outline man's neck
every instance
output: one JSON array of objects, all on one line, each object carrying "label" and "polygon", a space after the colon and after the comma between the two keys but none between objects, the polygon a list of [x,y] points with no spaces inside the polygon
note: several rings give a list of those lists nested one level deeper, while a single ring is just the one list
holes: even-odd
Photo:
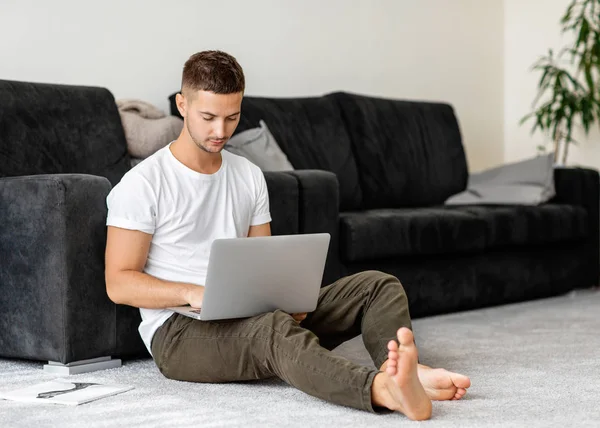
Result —
[{"label": "man's neck", "polygon": [[169,148],[176,159],[182,163],[187,167],[197,172],[204,174],[214,174],[220,169],[222,162],[222,157],[221,153],[209,153],[197,147],[193,141],[186,141],[185,136],[180,136]]}]

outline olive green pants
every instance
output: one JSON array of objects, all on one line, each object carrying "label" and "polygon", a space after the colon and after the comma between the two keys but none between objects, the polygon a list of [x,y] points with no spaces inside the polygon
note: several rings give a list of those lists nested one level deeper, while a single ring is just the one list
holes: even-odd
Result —
[{"label": "olive green pants", "polygon": [[[167,378],[186,381],[214,383],[263,379],[275,376],[308,394],[335,403],[375,412],[371,400],[371,385],[382,364],[387,358],[387,343],[392,339],[397,340],[396,333],[400,327],[411,327],[407,298],[399,280],[393,276],[375,271],[368,271],[339,279],[334,283],[321,289],[317,309],[299,324],[288,314],[278,310],[249,318],[217,321],[200,321],[177,314],[173,315],[155,333],[152,343],[152,353],[158,368]],[[332,349],[361,333],[367,350],[374,362],[376,368],[361,366],[332,353]]]}]

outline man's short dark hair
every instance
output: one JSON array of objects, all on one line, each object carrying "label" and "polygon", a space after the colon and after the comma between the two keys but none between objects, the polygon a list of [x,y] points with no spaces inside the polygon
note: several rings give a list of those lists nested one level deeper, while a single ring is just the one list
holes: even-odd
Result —
[{"label": "man's short dark hair", "polygon": [[242,68],[234,57],[224,52],[216,50],[209,50],[196,53],[191,56],[186,62],[183,69],[182,78],[182,92],[190,90],[194,92],[200,90],[212,92],[218,94],[228,94],[244,92],[245,86],[245,78]]}]

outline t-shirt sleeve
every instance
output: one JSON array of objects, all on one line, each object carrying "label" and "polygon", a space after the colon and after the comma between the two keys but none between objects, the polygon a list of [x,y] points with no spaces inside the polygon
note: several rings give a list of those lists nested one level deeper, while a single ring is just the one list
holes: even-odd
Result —
[{"label": "t-shirt sleeve", "polygon": [[257,184],[256,195],[256,201],[254,210],[250,225],[253,226],[259,225],[271,222],[268,191],[265,178],[261,170],[256,168],[258,171],[256,180]]},{"label": "t-shirt sleeve", "polygon": [[157,202],[154,190],[148,180],[138,173],[130,172],[123,177],[123,178],[111,191],[107,197],[107,205],[108,209],[107,222],[107,226],[113,226],[126,229],[137,230],[153,235],[156,227],[156,212]]}]

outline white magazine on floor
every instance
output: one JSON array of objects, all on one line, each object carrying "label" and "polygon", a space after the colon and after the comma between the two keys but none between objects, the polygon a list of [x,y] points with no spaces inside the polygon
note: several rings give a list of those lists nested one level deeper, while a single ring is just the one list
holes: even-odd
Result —
[{"label": "white magazine on floor", "polygon": [[56,379],[54,380],[6,392],[0,392],[0,398],[3,399],[24,402],[45,403],[49,403],[69,405],[78,405],[124,392],[135,388],[132,386],[109,384],[103,384],[87,382],[78,382],[65,379]]}]

